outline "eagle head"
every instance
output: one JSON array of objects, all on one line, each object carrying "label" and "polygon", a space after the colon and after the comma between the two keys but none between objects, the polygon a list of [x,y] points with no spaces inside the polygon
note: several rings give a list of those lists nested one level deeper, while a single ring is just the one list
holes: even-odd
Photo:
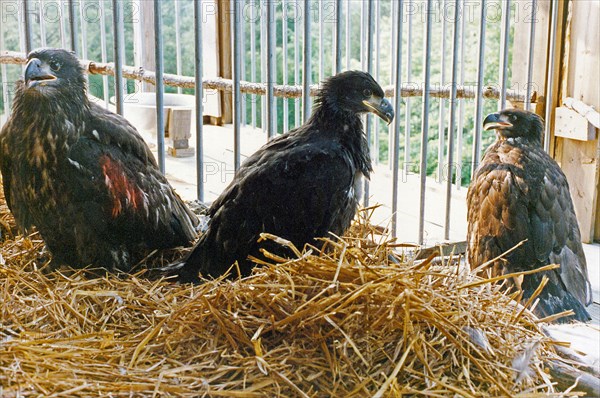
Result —
[{"label": "eagle head", "polygon": [[485,119],[483,123],[484,130],[488,130],[495,129],[499,135],[504,138],[519,137],[540,141],[544,127],[542,119],[535,113],[517,109],[506,109],[500,112],[489,114]]},{"label": "eagle head", "polygon": [[80,105],[86,97],[86,83],[84,71],[74,53],[61,49],[47,48],[33,50],[28,56],[28,61],[25,70],[22,89],[24,95],[38,98],[42,97],[52,100],[58,99],[63,100],[78,101]]},{"label": "eagle head", "polygon": [[346,113],[359,114],[368,112],[372,112],[390,124],[394,117],[394,111],[389,101],[384,98],[385,95],[383,90],[370,74],[360,71],[346,71],[331,77],[325,80],[316,101],[322,103],[326,103],[335,110]]}]

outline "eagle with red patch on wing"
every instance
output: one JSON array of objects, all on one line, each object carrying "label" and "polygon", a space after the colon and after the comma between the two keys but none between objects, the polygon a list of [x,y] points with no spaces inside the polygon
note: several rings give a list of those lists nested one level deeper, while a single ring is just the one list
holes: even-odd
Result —
[{"label": "eagle with red patch on wing", "polygon": [[21,229],[37,227],[53,256],[53,261],[79,268],[88,266],[99,267],[112,271],[128,271],[152,250],[190,245],[195,238],[198,221],[160,172],[149,148],[133,126],[125,119],[89,101],[83,67],[72,53],[59,49],[39,49],[30,53],[23,80],[17,82],[12,114],[0,133],[0,166],[7,203]]}]

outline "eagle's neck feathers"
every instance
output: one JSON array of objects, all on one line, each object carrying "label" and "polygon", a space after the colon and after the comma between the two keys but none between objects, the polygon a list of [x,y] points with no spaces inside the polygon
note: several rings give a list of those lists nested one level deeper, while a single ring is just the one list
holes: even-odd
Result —
[{"label": "eagle's neck feathers", "polygon": [[311,116],[307,124],[311,127],[306,131],[313,131],[318,134],[326,134],[332,136],[340,142],[343,146],[347,148],[355,164],[365,177],[369,177],[372,170],[372,164],[369,152],[368,142],[365,135],[361,118],[356,113],[343,110],[322,98],[318,98],[316,102]]}]

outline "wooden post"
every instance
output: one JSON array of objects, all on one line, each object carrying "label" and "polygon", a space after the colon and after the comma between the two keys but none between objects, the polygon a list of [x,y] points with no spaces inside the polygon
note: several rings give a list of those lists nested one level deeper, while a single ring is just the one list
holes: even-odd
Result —
[{"label": "wooden post", "polygon": [[[228,79],[232,79],[232,56],[231,33],[232,13],[230,0],[217,0],[217,38],[218,66],[219,76]],[[223,92],[221,95],[221,109],[222,123],[232,123],[232,94],[229,92]]]}]

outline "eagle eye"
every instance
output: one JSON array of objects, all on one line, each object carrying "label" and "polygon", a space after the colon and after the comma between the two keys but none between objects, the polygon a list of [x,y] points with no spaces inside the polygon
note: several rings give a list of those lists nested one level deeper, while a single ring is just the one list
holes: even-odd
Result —
[{"label": "eagle eye", "polygon": [[57,72],[60,70],[61,66],[62,65],[58,62],[54,60],[51,60],[49,63],[49,65],[52,70],[52,71]]},{"label": "eagle eye", "polygon": [[363,95],[366,97],[371,97],[373,93],[373,91],[372,90],[367,88],[363,90]]}]

